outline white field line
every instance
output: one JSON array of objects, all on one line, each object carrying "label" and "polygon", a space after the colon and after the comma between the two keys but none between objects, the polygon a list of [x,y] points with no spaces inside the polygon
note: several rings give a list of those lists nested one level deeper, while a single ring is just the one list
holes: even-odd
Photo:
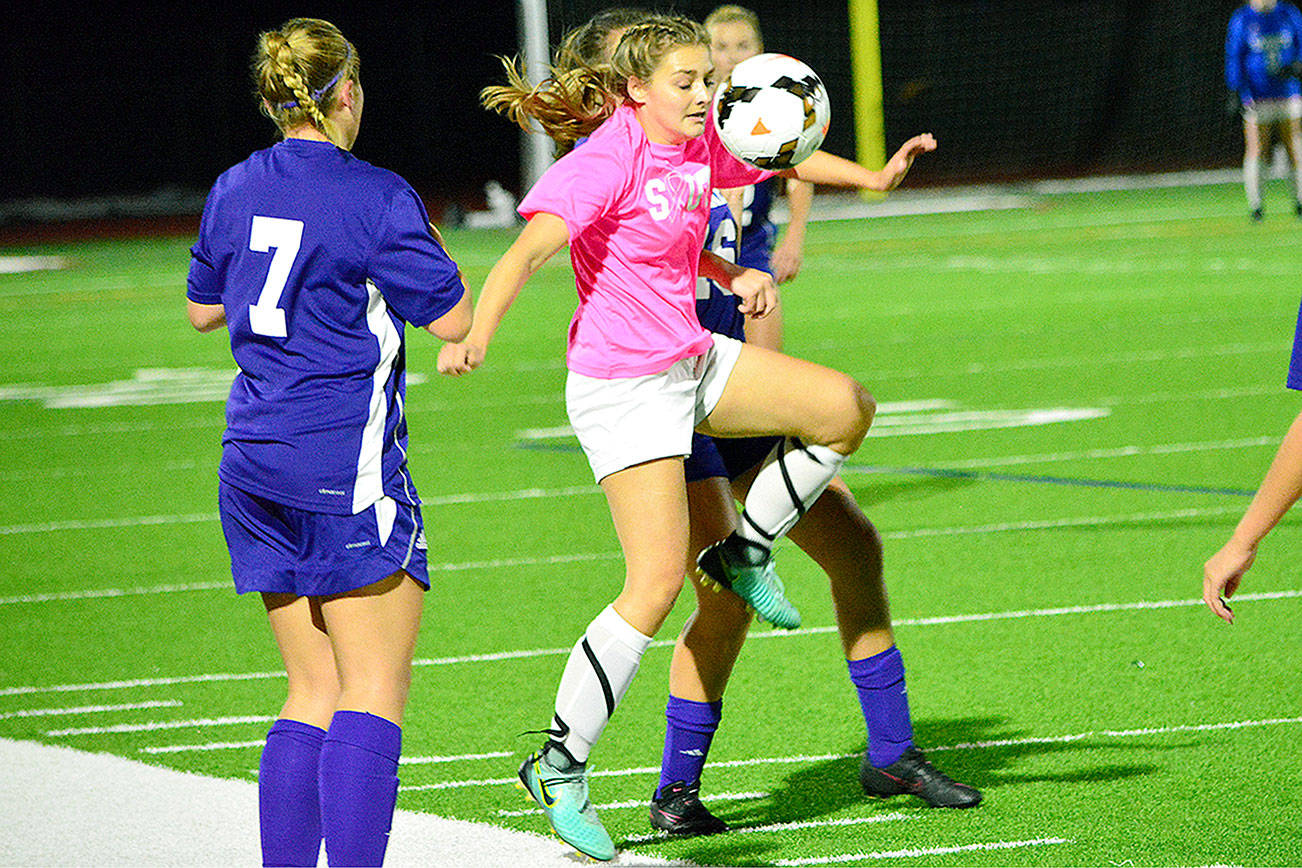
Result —
[{"label": "white field line", "polygon": [[[771,795],[766,792],[726,792],[708,794],[711,802],[754,800],[767,798]],[[593,805],[597,810],[640,808],[646,808],[647,802],[644,798]],[[519,817],[541,815],[545,812],[540,808],[515,810],[499,809],[496,814],[503,817]]]},{"label": "white field line", "polygon": [[[1294,717],[1168,726],[1121,730],[1101,730],[1065,735],[1024,738],[926,747],[927,753],[960,750],[976,750],[1024,745],[1079,742],[1093,738],[1126,738],[1187,732],[1201,732],[1302,724],[1302,717]],[[765,765],[792,764],[806,764],[844,760],[861,757],[862,753],[801,755],[707,762],[704,768],[748,768]],[[456,780],[400,787],[404,791],[453,789],[516,784],[518,777]],[[659,773],[661,769],[657,766],[591,771],[590,777],[623,777]]]},{"label": "white field line", "polygon": [[790,860],[777,860],[772,863],[776,866],[801,866],[857,862],[869,859],[876,860],[902,858],[915,858],[927,856],[948,855],[969,852],[989,851],[1058,844],[1073,843],[1068,839],[1047,837],[1027,840],[990,842],[926,848],[913,848],[890,851],[876,851],[868,853],[846,854]]},{"label": "white field line", "polygon": [[399,763],[404,765],[415,764],[435,764],[474,760],[503,758],[513,756],[512,751],[497,751],[491,752],[444,756],[430,756],[402,757]]},{"label": "white field line", "polygon": [[[913,627],[1043,617],[1196,607],[1204,604],[1201,599],[1184,599],[1081,605],[1077,606],[937,616],[893,620],[894,627]],[[106,682],[0,688],[0,696],[25,695],[58,692],[82,692],[96,690],[125,689],[195,683],[285,678],[284,671],[221,673],[133,679]],[[526,649],[442,658],[416,658],[412,666],[446,666],[565,655],[571,652],[572,646],[547,649]],[[749,639],[785,639],[835,633],[835,625],[787,631],[776,630],[751,632]],[[1302,599],[1302,590],[1277,591],[1240,593],[1233,598],[1238,602]],[[675,640],[659,640],[651,643],[652,648],[672,647]]]},{"label": "white field line", "polygon": [[122,724],[94,727],[79,727],[47,731],[45,735],[51,737],[138,732],[149,732],[173,729],[184,729],[202,727],[236,725],[256,723],[270,723],[276,720],[276,716],[232,716],[228,717],[165,721],[157,721],[135,724]]},{"label": "white field line", "polygon": [[159,700],[119,704],[39,709],[27,709],[16,711],[0,713],[0,719],[25,718],[43,716],[54,716],[77,715],[160,708],[180,707],[183,703],[178,700]]},{"label": "white field line", "polygon": [[203,744],[185,745],[149,746],[138,748],[138,752],[148,754],[166,754],[197,751],[211,751],[231,749],[244,749],[256,747],[260,748],[265,745],[265,739],[235,742],[212,742]]},{"label": "white field line", "polygon": [[[934,463],[930,465],[938,469],[974,469],[1079,460],[1090,460],[1212,451],[1269,446],[1277,446],[1283,435],[1274,434],[1255,437],[1214,441],[1162,444],[1151,446],[1129,446],[1048,453],[1037,453]],[[859,470],[851,463],[844,468],[849,471]]]},{"label": "white field line", "polygon": [[90,589],[85,590],[21,595],[9,597],[0,597],[0,605],[93,599],[182,592],[233,589],[232,581],[224,581],[150,586],[140,586],[128,588]]},{"label": "white field line", "polygon": [[[827,820],[799,821],[767,824],[755,826],[730,825],[729,834],[780,832],[817,828],[842,827],[910,820],[916,816],[897,812],[862,817]],[[642,844],[672,839],[667,833],[662,832],[657,834],[646,834],[632,836],[621,839],[622,844]]]}]

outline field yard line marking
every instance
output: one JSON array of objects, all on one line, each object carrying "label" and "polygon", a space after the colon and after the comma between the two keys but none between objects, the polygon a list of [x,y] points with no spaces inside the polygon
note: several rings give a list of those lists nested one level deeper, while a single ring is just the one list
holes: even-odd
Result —
[{"label": "field yard line marking", "polygon": [[[894,620],[894,626],[928,626],[997,620],[1202,606],[1202,599],[1185,599],[1096,604],[1038,609],[951,615]],[[134,679],[108,682],[0,688],[0,696],[37,694],[51,692],[74,692],[224,681],[285,678],[283,671],[222,673]],[[441,666],[565,655],[573,651],[571,646],[549,649],[530,649],[438,658],[416,658],[412,666]],[[750,639],[776,639],[836,633],[836,626],[802,628],[794,631],[771,630],[750,632]],[[1262,601],[1296,599],[1302,597],[1302,590],[1239,593],[1233,598],[1237,601]],[[656,640],[650,647],[656,648],[673,647],[675,640]]]},{"label": "field yard line marking", "polygon": [[913,858],[925,856],[946,855],[968,852],[986,851],[1071,843],[1069,839],[1048,837],[1027,840],[990,842],[972,844],[925,848],[913,848],[891,851],[876,851],[868,853],[847,854],[827,857],[817,857],[789,860],[776,860],[772,863],[776,866],[800,866],[854,862],[869,859]]},{"label": "field yard line marking", "polygon": [[185,745],[149,746],[138,748],[138,752],[149,754],[163,754],[196,751],[210,751],[230,749],[244,749],[256,747],[261,747],[265,745],[265,739],[235,742],[213,742],[201,744]]},{"label": "field yard line marking", "polygon": [[[722,793],[709,793],[710,802],[753,800],[768,798],[771,793],[763,792],[726,792]],[[615,809],[644,808],[648,805],[645,799],[624,800],[593,805],[597,810]],[[516,810],[498,809],[496,816],[509,817],[519,817],[541,815],[545,813],[542,807]]]},{"label": "field yard line marking", "polygon": [[404,757],[400,758],[400,764],[430,764],[447,763],[470,760],[502,758],[513,756],[513,751],[496,751],[490,752],[443,756],[428,756]]},{"label": "field yard line marking", "polygon": [[26,524],[0,526],[0,535],[7,535],[56,532],[75,530],[87,530],[209,522],[220,521],[220,515],[215,512],[195,514],[138,516],[130,517],[83,520],[68,520]]},{"label": "field yard line marking", "polygon": [[28,603],[122,597],[126,596],[169,593],[204,590],[234,589],[231,581],[150,586],[140,586],[129,588],[90,589],[79,591],[57,592],[38,594],[31,594],[9,597],[0,597],[0,605],[9,605],[21,603]]},{"label": "field yard line marking", "polygon": [[883,539],[910,539],[940,536],[996,533],[1025,530],[1064,529],[1069,528],[1120,525],[1175,519],[1240,513],[1243,509],[1242,505],[1211,508],[1197,508],[1116,516],[1100,516],[1042,520],[1029,520],[968,527],[926,528],[881,533]]},{"label": "field yard line marking", "polygon": [[272,722],[276,720],[276,716],[233,716],[227,717],[169,721],[156,721],[138,724],[123,724],[95,727],[82,727],[48,731],[44,734],[50,737],[137,732],[145,732],[196,727],[235,725],[253,723]]},{"label": "field yard line marking", "polygon": [[[1278,445],[1282,435],[1274,434],[1255,437],[1216,441],[1164,444],[1152,446],[1129,446],[1049,453],[1015,455],[937,463],[933,466],[944,469],[976,469],[1014,465],[1087,459],[1091,460],[1149,455],[1158,455]],[[846,468],[856,468],[860,465],[848,464]]]},{"label": "field yard line marking", "polygon": [[[914,815],[910,815],[899,812],[867,816],[832,820],[796,821],[755,826],[735,825],[729,826],[729,834],[757,833],[791,831],[802,829],[839,827],[901,821],[915,819]],[[659,841],[671,840],[671,836],[663,832],[653,834],[634,835],[621,839],[621,844],[628,845],[644,844]]]},{"label": "field yard line marking", "polygon": [[159,700],[120,704],[40,709],[26,709],[12,712],[0,713],[0,719],[23,718],[41,716],[80,715],[85,714],[173,707],[180,707],[183,703],[178,700]]},{"label": "field yard line marking", "polygon": [[[1199,724],[1177,725],[1127,730],[1101,730],[1075,734],[986,741],[926,748],[927,752],[1005,747],[1028,744],[1067,743],[1096,737],[1118,738],[1200,731],[1209,731],[1296,724],[1302,724],[1302,717],[1296,717]],[[749,768],[754,766],[838,761],[862,758],[862,752],[776,757],[755,757],[739,760],[706,762],[705,768]],[[458,780],[400,787],[401,790],[430,790],[499,785],[513,785],[519,778],[513,777]],[[659,766],[590,771],[590,777],[621,777],[646,774],[659,774]]]},{"label": "field yard line marking", "polygon": [[852,465],[850,471],[864,474],[903,475],[981,481],[1007,482],[1078,487],[1087,487],[1170,493],[1182,493],[1239,496],[1252,496],[1256,490],[1181,484],[1168,484],[1132,481],[1005,473],[936,467]]}]

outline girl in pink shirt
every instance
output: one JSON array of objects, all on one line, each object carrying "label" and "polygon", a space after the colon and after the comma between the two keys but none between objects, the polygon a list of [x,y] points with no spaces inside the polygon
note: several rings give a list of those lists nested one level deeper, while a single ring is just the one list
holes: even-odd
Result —
[{"label": "girl in pink shirt", "polygon": [[[705,331],[695,317],[694,298],[698,272],[739,296],[741,312],[760,318],[776,306],[772,277],[701,251],[712,188],[743,186],[770,175],[733,158],[715,138],[709,115],[713,73],[707,32],[697,23],[680,17],[654,16],[627,29],[607,66],[558,72],[547,88],[533,88],[512,70],[512,87],[486,89],[484,102],[526,125],[532,117],[563,144],[590,133],[588,142],[553,164],[519,207],[529,222],[486,279],[467,340],[442,348],[438,368],[445,374],[461,375],[483,365],[488,343],[528,277],[568,243],[580,301],[569,330],[566,409],[608,503],[627,566],[623,589],[576,643],[561,678],[548,742],[519,769],[521,781],[563,839],[594,859],[613,859],[615,848],[588,800],[586,760],[683,585],[682,565],[688,544],[688,516],[682,458],[690,452],[692,429],[714,436],[788,435],[755,475],[737,532],[701,553],[702,571],[746,600],[766,620],[790,630],[800,623],[772,567],[770,549],[819,495],[867,434],[875,406],[861,385],[843,373]],[[802,180],[856,186],[896,185],[916,155],[936,146],[924,135],[905,146],[880,174],[822,153],[792,170]]]}]

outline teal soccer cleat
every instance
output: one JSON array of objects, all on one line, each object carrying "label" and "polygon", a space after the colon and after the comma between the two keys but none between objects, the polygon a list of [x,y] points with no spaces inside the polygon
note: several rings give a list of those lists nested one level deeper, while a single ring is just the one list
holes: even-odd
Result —
[{"label": "teal soccer cleat", "polygon": [[698,565],[706,579],[733,592],[754,609],[758,617],[778,628],[791,630],[800,627],[801,619],[799,612],[786,598],[783,583],[774,570],[771,552],[763,547],[750,542],[733,533],[725,539],[705,549],[698,558]]},{"label": "teal soccer cleat", "polygon": [[581,764],[567,771],[561,771],[551,764],[541,750],[528,758],[521,766],[518,772],[522,787],[542,808],[552,828],[561,839],[589,857],[604,861],[612,860],[617,852],[611,838],[602,825],[589,799],[586,766]]}]

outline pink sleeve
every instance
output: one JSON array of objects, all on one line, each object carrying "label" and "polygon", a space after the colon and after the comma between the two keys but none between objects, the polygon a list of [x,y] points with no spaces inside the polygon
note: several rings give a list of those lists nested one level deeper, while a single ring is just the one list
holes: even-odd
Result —
[{"label": "pink sleeve", "polygon": [[627,167],[612,154],[588,141],[563,157],[547,169],[518,205],[518,212],[527,219],[541,212],[555,215],[565,222],[571,239],[575,238],[611,209],[627,181]]},{"label": "pink sleeve", "polygon": [[735,157],[720,141],[714,123],[712,107],[707,121],[704,136],[708,149],[711,168],[711,183],[714,188],[725,189],[750,185],[771,178],[777,173],[758,168]]}]

